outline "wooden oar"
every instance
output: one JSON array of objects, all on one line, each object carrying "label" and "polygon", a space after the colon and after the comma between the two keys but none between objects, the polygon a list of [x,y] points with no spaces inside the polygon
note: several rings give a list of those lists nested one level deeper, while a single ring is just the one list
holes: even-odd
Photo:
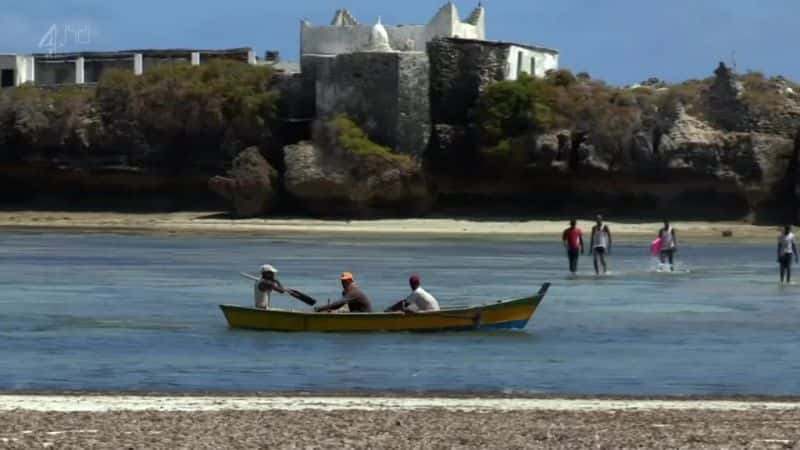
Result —
[{"label": "wooden oar", "polygon": [[[285,288],[286,293],[295,298],[310,306],[314,306],[317,302],[315,299],[301,292],[294,289]],[[241,276],[248,279],[259,282],[263,280],[259,277],[241,272],[240,273]]]}]

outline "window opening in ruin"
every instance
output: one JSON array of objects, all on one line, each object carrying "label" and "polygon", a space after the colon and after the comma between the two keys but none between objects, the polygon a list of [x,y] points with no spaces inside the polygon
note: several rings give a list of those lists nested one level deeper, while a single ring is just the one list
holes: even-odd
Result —
[{"label": "window opening in ruin", "polygon": [[517,57],[517,76],[519,76],[522,72],[523,55],[522,51],[519,51]]},{"label": "window opening in ruin", "polygon": [[4,88],[7,87],[13,87],[15,84],[15,69],[3,69],[0,75],[0,87]]},{"label": "window opening in ruin", "polygon": [[531,57],[530,60],[530,69],[529,74],[533,76],[535,75],[536,71],[536,59],[535,57]]}]

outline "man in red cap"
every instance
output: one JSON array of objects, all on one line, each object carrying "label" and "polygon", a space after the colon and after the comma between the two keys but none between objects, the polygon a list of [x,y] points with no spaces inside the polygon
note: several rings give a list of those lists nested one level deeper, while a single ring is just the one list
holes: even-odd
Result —
[{"label": "man in red cap", "polygon": [[386,312],[398,311],[411,312],[438,311],[440,308],[437,300],[420,286],[420,277],[416,275],[412,275],[409,279],[409,284],[412,291],[409,296],[387,309]]},{"label": "man in red cap", "polygon": [[357,285],[351,272],[344,272],[340,277],[343,289],[342,297],[340,300],[329,305],[321,306],[315,308],[316,312],[332,311],[337,310],[345,305],[349,307],[349,312],[372,312],[371,303],[369,299]]}]

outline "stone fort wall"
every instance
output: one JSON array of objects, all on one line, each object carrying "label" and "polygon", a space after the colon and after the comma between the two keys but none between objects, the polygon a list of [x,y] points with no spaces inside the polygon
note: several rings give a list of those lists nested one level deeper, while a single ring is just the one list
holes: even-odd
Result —
[{"label": "stone fort wall", "polygon": [[429,85],[429,67],[427,54],[420,52],[385,53],[365,53],[342,54],[335,58],[325,57],[304,60],[306,65],[315,72],[316,116],[321,119],[329,118],[336,114],[345,113],[359,123],[374,142],[408,155],[421,156],[425,149],[430,130]]}]

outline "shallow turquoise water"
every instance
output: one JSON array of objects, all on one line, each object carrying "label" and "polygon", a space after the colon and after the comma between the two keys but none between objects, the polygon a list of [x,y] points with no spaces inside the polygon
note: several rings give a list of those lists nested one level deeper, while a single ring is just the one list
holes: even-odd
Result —
[{"label": "shallow turquoise water", "polygon": [[[655,273],[644,242],[618,245],[611,257],[612,276],[594,278],[588,257],[581,260],[581,274],[575,278],[565,275],[566,261],[558,242],[471,239],[283,237],[238,238],[11,232],[3,231],[0,242],[0,390],[317,391],[373,390],[514,392],[576,394],[755,394],[800,395],[800,347],[796,344],[800,322],[800,287],[778,287],[772,245],[692,244],[683,248],[679,257],[683,271],[675,274]],[[376,305],[383,308],[406,294],[406,277],[415,272],[442,304],[473,303],[532,294],[547,280],[554,284],[529,327],[521,332],[421,334],[292,334],[228,330],[218,303],[252,304],[252,284],[237,275],[268,262],[278,266],[284,283],[323,300],[338,295],[338,272],[353,271]],[[306,307],[289,299],[278,299],[279,306]]]}]

